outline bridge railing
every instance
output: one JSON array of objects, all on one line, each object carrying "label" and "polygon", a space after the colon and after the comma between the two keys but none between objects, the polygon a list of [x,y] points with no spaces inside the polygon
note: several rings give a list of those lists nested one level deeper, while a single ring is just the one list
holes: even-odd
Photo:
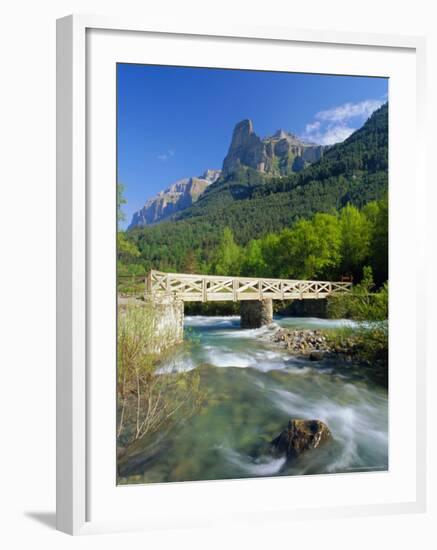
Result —
[{"label": "bridge railing", "polygon": [[350,291],[352,284],[348,282],[314,281],[309,281],[282,279],[242,277],[236,277],[167,273],[152,270],[147,277],[146,286],[146,293],[150,296],[168,295],[172,294],[185,301],[229,301],[258,300],[269,298],[277,300],[298,299],[321,299],[331,295]]}]

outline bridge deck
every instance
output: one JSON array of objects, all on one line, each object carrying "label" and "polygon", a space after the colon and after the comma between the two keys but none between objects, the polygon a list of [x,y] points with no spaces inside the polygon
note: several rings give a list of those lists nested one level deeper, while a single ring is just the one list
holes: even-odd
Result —
[{"label": "bridge deck", "polygon": [[306,299],[322,299],[334,294],[344,293],[351,290],[351,283],[347,282],[313,281],[261,278],[216,276],[188,274],[166,273],[153,270],[149,274],[146,281],[146,294],[152,297],[171,294],[185,301],[197,302],[220,301],[233,301],[270,299],[277,300]]}]

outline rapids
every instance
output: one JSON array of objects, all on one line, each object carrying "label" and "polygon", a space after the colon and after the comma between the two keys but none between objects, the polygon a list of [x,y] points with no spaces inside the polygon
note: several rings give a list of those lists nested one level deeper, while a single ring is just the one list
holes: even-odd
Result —
[{"label": "rapids", "polygon": [[[315,362],[293,356],[269,341],[269,327],[252,330],[239,329],[239,317],[214,317],[194,316],[185,318],[186,337],[193,344],[178,351],[161,367],[161,371],[186,371],[199,368],[202,386],[207,390],[207,400],[202,412],[182,424],[166,435],[166,446],[142,465],[133,464],[128,476],[121,479],[119,483],[137,483],[240,478],[283,475],[322,474],[344,472],[384,470],[388,469],[388,397],[386,389],[375,384],[362,373],[358,365],[335,364],[332,359]],[[288,419],[293,417],[323,420],[332,432],[333,439],[318,450],[305,453],[290,464],[283,458],[274,458],[268,453],[269,442],[286,427]],[[352,321],[309,318],[277,318],[274,322],[283,327],[320,329],[346,325],[354,326]],[[143,451],[147,456],[147,443]]]}]

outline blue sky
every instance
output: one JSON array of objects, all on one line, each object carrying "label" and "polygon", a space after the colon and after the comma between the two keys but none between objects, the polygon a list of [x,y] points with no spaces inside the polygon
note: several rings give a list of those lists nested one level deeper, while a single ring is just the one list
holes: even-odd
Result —
[{"label": "blue sky", "polygon": [[173,67],[126,64],[117,64],[117,81],[118,181],[124,184],[127,203],[124,208],[127,226],[133,214],[146,200],[178,179],[199,175],[209,168],[220,168],[230,143],[233,128],[238,121],[247,118],[253,119],[255,132],[261,137],[272,134],[280,128],[290,131],[309,141],[326,144],[342,141],[353,131],[361,126],[372,112],[388,98],[388,80],[380,78],[214,69]]}]

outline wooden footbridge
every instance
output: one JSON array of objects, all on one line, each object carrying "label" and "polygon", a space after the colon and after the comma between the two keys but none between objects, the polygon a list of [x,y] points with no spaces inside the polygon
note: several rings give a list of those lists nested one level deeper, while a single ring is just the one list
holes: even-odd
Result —
[{"label": "wooden footbridge", "polygon": [[[133,300],[134,305],[151,305],[154,329],[161,342],[163,347],[176,344],[183,340],[184,322],[184,302],[202,302],[223,301],[240,302],[240,327],[245,328],[257,328],[271,323],[273,319],[273,300],[297,300],[320,299],[349,292],[352,286],[352,282],[346,281],[339,282],[284,279],[199,275],[195,274],[167,273],[151,270],[146,278],[139,276],[119,276],[119,282],[125,279],[124,286],[128,281],[136,294],[143,288],[145,301]],[[119,291],[119,300],[123,300],[123,292]]]},{"label": "wooden footbridge", "polygon": [[166,273],[153,270],[148,275],[146,281],[146,296],[152,299],[171,295],[180,300],[188,302],[231,301],[284,300],[321,299],[351,291],[352,282],[340,282],[282,279],[201,275],[193,274]]}]

